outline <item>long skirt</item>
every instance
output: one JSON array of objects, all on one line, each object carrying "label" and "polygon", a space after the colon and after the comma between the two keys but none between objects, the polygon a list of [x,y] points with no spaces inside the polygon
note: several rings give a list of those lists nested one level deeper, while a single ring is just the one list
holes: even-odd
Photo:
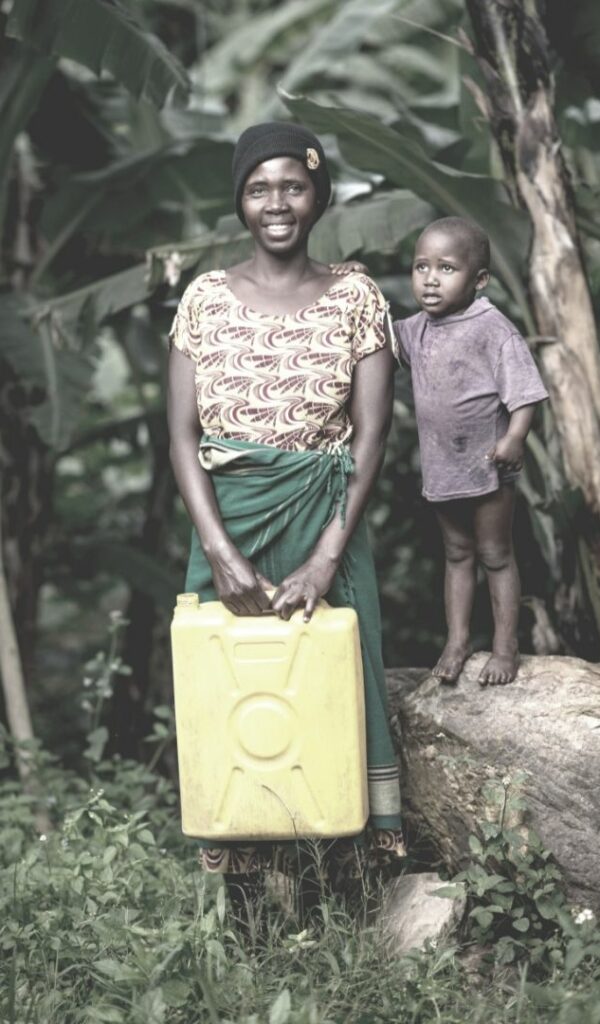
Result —
[{"label": "long skirt", "polygon": [[[204,468],[210,472],[225,529],[235,546],[265,576],[277,586],[310,556],[325,526],[338,514],[344,522],[348,477],[354,469],[349,448],[340,444],[332,452],[316,450],[297,452],[259,444],[203,437],[198,456]],[[375,570],[365,522],[362,518],[347,544],[340,566],[325,600],[333,607],[354,607],[358,617],[365,691],[368,787],[370,815],[367,830],[351,844],[355,848],[370,848],[376,857],[405,855],[401,831],[399,774],[388,721],[387,697],[381,646],[381,624]],[[255,870],[272,861],[274,844],[256,842],[249,836],[248,841],[217,844],[213,839],[199,840],[204,867],[210,871],[241,873]],[[188,592],[197,592],[202,600],[217,600],[209,564],[194,530],[185,586]]]}]

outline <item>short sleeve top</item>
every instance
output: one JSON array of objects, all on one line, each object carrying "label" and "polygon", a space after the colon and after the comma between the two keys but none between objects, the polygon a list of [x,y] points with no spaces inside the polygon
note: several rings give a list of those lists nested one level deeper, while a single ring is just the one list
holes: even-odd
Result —
[{"label": "short sleeve top", "polygon": [[479,298],[463,313],[435,318],[423,311],[404,320],[394,322],[394,343],[397,356],[411,371],[425,497],[432,501],[478,496],[496,490],[499,484],[498,468],[487,457],[507,429],[510,415],[515,409],[544,400],[548,395],[527,344],[514,325],[486,298]]},{"label": "short sleeve top", "polygon": [[353,434],[347,408],[351,391],[353,370],[358,360],[385,347],[384,321],[387,305],[375,283],[365,274],[352,273],[340,278],[314,302],[291,314],[269,314],[256,311],[239,301],[228,286],[225,272],[220,270],[203,274],[194,279],[183,294],[170,333],[170,343],[194,362],[198,414],[204,432],[210,436],[267,444],[288,450],[326,449],[336,442],[348,442]]}]

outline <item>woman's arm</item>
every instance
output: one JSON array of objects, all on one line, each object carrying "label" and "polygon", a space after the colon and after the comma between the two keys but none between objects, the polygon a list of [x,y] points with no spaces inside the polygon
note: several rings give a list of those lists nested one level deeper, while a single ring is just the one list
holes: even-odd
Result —
[{"label": "woman's arm", "polygon": [[195,384],[195,366],[193,361],[174,348],[169,355],[168,377],[167,414],[170,438],[170,458],[178,487],[212,570],[214,585],[220,599],[233,614],[260,614],[262,610],[270,606],[263,588],[272,586],[235,547],[224,528],[210,476],[201,466],[198,459],[198,448],[201,429],[198,418]]},{"label": "woman's arm", "polygon": [[355,365],[349,411],[354,433],[351,447],[355,471],[349,478],[345,522],[343,526],[338,514],[326,527],[308,560],[282,582],[272,602],[273,609],[283,618],[288,619],[297,607],[304,605],[306,622],[310,619],[317,602],[330,588],[348,542],[365,508],[382,463],[387,435],[391,421],[393,398],[393,378],[394,362],[389,343],[385,348],[366,356]]}]

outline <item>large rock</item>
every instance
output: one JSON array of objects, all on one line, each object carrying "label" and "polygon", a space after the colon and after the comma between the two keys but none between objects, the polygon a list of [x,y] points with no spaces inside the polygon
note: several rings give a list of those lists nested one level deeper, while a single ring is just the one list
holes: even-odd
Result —
[{"label": "large rock", "polygon": [[450,871],[462,868],[469,858],[468,837],[478,822],[499,814],[484,791],[490,779],[508,785],[517,773],[527,772],[524,793],[528,808],[527,820],[564,870],[571,898],[600,912],[600,667],[572,657],[524,657],[516,680],[508,686],[480,688],[476,679],[487,655],[481,653],[470,658],[456,687],[441,686],[429,673],[418,670],[393,670],[388,673],[390,709],[403,764],[403,796],[412,831],[428,832]]},{"label": "large rock", "polygon": [[413,948],[422,949],[428,942],[434,945],[448,936],[459,924],[463,916],[466,904],[466,896],[447,897],[434,895],[446,884],[436,873],[403,874],[386,884],[379,922],[387,950],[390,955],[401,956]]}]

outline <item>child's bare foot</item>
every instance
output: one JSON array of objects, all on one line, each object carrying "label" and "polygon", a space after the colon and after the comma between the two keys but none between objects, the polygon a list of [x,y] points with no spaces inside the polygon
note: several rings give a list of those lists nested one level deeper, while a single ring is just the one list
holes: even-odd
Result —
[{"label": "child's bare foot", "polygon": [[504,685],[513,681],[517,673],[519,662],[519,655],[517,651],[506,654],[499,654],[493,653],[484,666],[478,678],[479,685],[483,687],[488,685]]},{"label": "child's bare foot", "polygon": [[432,675],[439,679],[440,683],[447,685],[451,685],[455,684],[460,674],[465,663],[473,652],[471,646],[468,642],[460,643],[448,640],[442,653],[437,663],[432,671]]}]

